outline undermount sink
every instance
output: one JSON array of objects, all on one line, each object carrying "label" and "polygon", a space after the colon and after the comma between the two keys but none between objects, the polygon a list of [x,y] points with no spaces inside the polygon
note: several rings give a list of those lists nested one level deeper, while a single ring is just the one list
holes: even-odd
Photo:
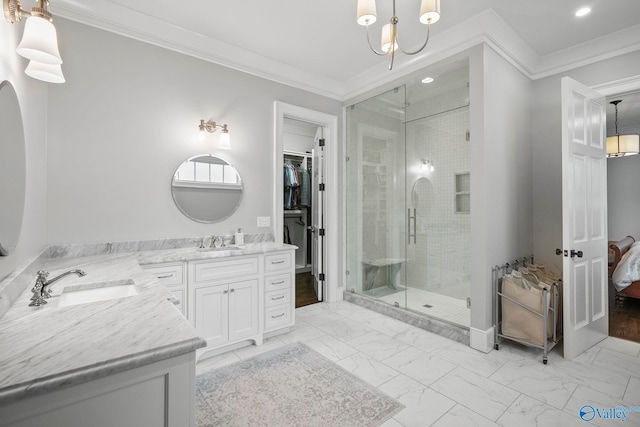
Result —
[{"label": "undermount sink", "polygon": [[223,246],[225,247],[200,248],[199,249],[199,250],[204,251],[215,251],[213,252],[220,251],[234,250],[238,250],[242,249],[236,246]]},{"label": "undermount sink", "polygon": [[69,286],[65,288],[60,297],[59,306],[66,306],[82,304],[119,298],[134,296],[138,294],[135,283],[132,279],[120,280],[83,285]]}]

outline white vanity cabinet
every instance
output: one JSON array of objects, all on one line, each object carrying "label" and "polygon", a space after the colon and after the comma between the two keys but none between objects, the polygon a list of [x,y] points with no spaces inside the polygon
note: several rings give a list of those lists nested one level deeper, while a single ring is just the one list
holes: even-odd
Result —
[{"label": "white vanity cabinet", "polygon": [[241,346],[245,341],[253,341],[257,346],[262,343],[264,335],[271,336],[283,332],[294,325],[295,301],[295,269],[293,249],[279,249],[279,250],[248,255],[237,255],[225,256],[181,262],[142,265],[145,270],[154,274],[157,279],[166,286],[180,302],[178,306],[200,335],[207,340],[207,347],[198,351],[202,353],[214,351],[220,353],[230,348]]},{"label": "white vanity cabinet", "polygon": [[189,261],[189,318],[196,329],[207,342],[207,351],[246,340],[253,340],[257,345],[262,343],[260,323],[260,255],[252,256],[226,257],[214,260]]},{"label": "white vanity cabinet", "polygon": [[171,291],[178,301],[177,307],[186,318],[188,313],[187,298],[187,292],[186,269],[185,263],[181,262],[176,263],[150,264],[140,266],[146,271],[151,273],[163,284]]},{"label": "white vanity cabinet", "polygon": [[0,405],[0,425],[4,427],[59,427],[82,426],[102,427],[125,426],[148,427],[162,426],[173,427],[196,427],[195,400],[195,351],[186,354],[159,361],[79,384],[61,388],[33,397],[28,397],[7,405]]}]

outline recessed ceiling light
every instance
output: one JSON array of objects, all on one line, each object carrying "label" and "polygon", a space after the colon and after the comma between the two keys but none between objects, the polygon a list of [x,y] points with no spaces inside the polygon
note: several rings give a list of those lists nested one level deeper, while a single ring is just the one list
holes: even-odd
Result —
[{"label": "recessed ceiling light", "polygon": [[422,83],[430,83],[434,81],[435,80],[431,77],[426,77],[422,79]]},{"label": "recessed ceiling light", "polygon": [[581,17],[586,15],[590,13],[591,12],[591,8],[589,7],[583,7],[576,11],[575,16],[577,17]]}]

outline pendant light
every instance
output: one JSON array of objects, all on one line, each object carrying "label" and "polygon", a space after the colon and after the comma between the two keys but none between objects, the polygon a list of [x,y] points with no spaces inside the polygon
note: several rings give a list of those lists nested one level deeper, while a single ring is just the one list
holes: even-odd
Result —
[{"label": "pendant light", "polygon": [[630,134],[620,135],[618,131],[618,104],[622,102],[621,100],[616,100],[611,102],[609,102],[615,106],[615,130],[616,134],[607,138],[606,143],[607,157],[620,157],[634,155],[640,153],[640,135],[636,134]]}]

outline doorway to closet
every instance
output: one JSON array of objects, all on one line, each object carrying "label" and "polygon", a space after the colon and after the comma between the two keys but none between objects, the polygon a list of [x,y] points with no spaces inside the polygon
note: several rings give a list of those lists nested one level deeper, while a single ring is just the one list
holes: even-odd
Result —
[{"label": "doorway to closet", "polygon": [[292,118],[285,117],[283,124],[283,232],[283,242],[296,246],[295,257],[296,308],[317,303],[323,300],[323,291],[324,273],[323,269],[324,237],[323,211],[324,193],[324,149],[323,127],[316,124]]}]

